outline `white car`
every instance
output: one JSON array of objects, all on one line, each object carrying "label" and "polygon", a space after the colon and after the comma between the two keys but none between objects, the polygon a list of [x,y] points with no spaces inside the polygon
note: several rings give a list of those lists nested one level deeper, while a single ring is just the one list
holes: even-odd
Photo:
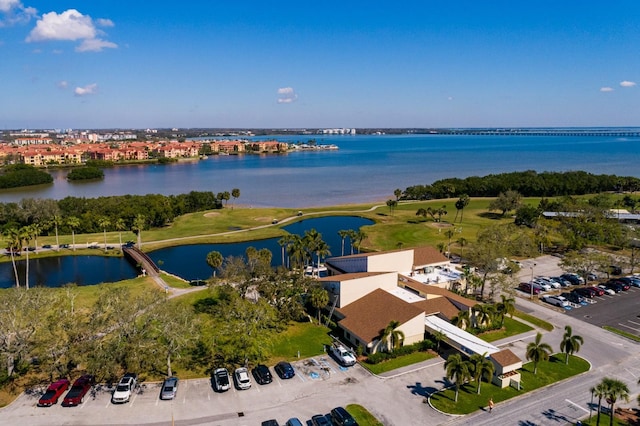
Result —
[{"label": "white car", "polygon": [[561,284],[547,277],[543,277],[541,276],[536,279],[539,280],[539,281],[547,284],[552,288],[556,288],[556,289],[561,287]]},{"label": "white car", "polygon": [[565,297],[561,296],[558,296],[551,295],[547,296],[543,296],[543,300],[548,303],[552,305],[564,308],[569,306],[569,302],[568,301]]},{"label": "white car", "polygon": [[597,286],[597,287],[601,289],[605,292],[605,294],[611,295],[615,295],[617,293],[612,289],[601,284]]},{"label": "white car", "polygon": [[243,367],[240,367],[235,370],[234,374],[236,386],[239,390],[243,390],[251,388],[251,382],[249,374],[248,369]]},{"label": "white car", "polygon": [[117,385],[112,397],[111,401],[115,404],[120,403],[124,403],[129,402],[132,393],[137,383],[137,375],[134,373],[126,373],[121,379]]},{"label": "white car", "polygon": [[533,284],[538,286],[541,290],[546,291],[547,291],[551,290],[552,286],[548,283],[546,281],[539,279],[541,278],[537,278],[533,280]]}]

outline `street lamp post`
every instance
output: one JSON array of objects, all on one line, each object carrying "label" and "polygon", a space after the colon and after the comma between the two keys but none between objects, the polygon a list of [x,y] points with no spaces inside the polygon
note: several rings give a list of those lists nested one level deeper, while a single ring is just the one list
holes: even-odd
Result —
[{"label": "street lamp post", "polygon": [[530,266],[531,272],[530,287],[530,291],[531,295],[530,296],[531,300],[533,300],[534,292],[533,287],[534,269],[535,265],[536,267],[536,263],[534,263]]}]

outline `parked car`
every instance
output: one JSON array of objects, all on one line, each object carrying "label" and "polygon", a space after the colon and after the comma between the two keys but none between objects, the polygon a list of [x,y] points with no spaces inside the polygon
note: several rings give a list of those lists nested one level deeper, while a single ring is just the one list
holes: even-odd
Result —
[{"label": "parked car", "polygon": [[291,418],[286,422],[285,426],[303,426],[303,423],[297,418]]},{"label": "parked car", "polygon": [[[532,288],[530,283],[522,282],[524,283],[520,283],[519,288],[522,291],[526,293],[531,294],[532,290],[530,289]],[[537,294],[536,295],[540,293],[540,289],[535,287],[533,289],[533,294]]]},{"label": "parked car", "polygon": [[611,295],[615,295],[616,293],[616,291],[610,288],[603,284],[599,284],[597,287],[602,289],[603,291],[604,289],[605,294]]},{"label": "parked car", "polygon": [[251,388],[251,382],[248,369],[244,367],[240,367],[235,370],[234,375],[235,383],[237,389],[241,390],[245,390]]},{"label": "parked car", "polygon": [[577,288],[571,291],[583,297],[588,298],[592,298],[598,295],[598,293],[593,287],[590,287],[586,288]]},{"label": "parked car", "polygon": [[273,368],[281,379],[289,379],[295,376],[295,371],[291,365],[291,364],[285,361],[281,361]]},{"label": "parked car", "polygon": [[68,388],[70,384],[69,380],[65,379],[61,379],[57,381],[50,384],[44,394],[40,398],[37,405],[41,407],[48,407],[57,404],[60,397]]},{"label": "parked car", "polygon": [[137,373],[126,373],[120,380],[115,389],[111,401],[115,404],[120,403],[124,403],[129,402],[133,391],[137,383]]},{"label": "parked car", "polygon": [[48,244],[46,244],[41,247],[44,249],[51,249],[52,247],[52,245]]},{"label": "parked car", "polygon": [[160,400],[169,400],[174,399],[177,393],[179,379],[176,377],[169,377],[164,380],[160,396]]},{"label": "parked car", "polygon": [[329,347],[329,354],[341,365],[345,367],[356,365],[355,364],[357,361],[355,354],[346,348],[338,342],[333,342]]},{"label": "parked car", "polygon": [[548,285],[550,288],[548,289],[555,288],[559,288],[561,287],[560,283],[557,282],[553,280],[548,277],[539,276],[535,281],[539,282],[539,283]]},{"label": "parked car", "polygon": [[561,275],[561,277],[567,280],[573,284],[573,285],[577,285],[584,284],[584,279],[578,275],[574,273],[566,273]]},{"label": "parked car", "polygon": [[597,296],[603,296],[605,291],[597,287],[593,286],[590,287],[586,287],[589,289],[593,289],[595,292]]},{"label": "parked car", "polygon": [[585,297],[580,295],[577,293],[573,291],[569,292],[566,292],[561,294],[562,296],[566,298],[569,302],[582,305],[586,305],[588,304],[585,299]]},{"label": "parked car", "polygon": [[588,273],[587,276],[587,280],[590,281],[595,281],[599,278],[598,277],[595,273]]},{"label": "parked car", "polygon": [[278,421],[274,419],[269,419],[271,420],[263,421],[261,424],[261,426],[279,426],[279,425]]},{"label": "parked car", "polygon": [[616,281],[620,282],[623,284],[623,288],[625,291],[630,289],[630,287],[634,285],[632,279],[628,277],[619,277],[621,278],[616,278]]},{"label": "parked car", "polygon": [[323,415],[315,415],[311,417],[311,422],[313,426],[332,426],[331,421],[330,421]]},{"label": "parked car", "polygon": [[75,380],[71,388],[67,393],[62,403],[63,406],[76,406],[82,403],[86,394],[91,388],[95,381],[93,375],[84,375]]},{"label": "parked car", "polygon": [[571,282],[559,276],[557,276],[549,278],[558,283],[563,287],[568,287],[572,285]]},{"label": "parked car", "polygon": [[261,364],[253,368],[252,372],[255,379],[258,384],[262,385],[267,384],[272,382],[272,377],[271,373],[269,369],[266,365]]},{"label": "parked car", "polygon": [[601,285],[605,287],[605,288],[613,290],[616,293],[623,291],[623,286],[619,283],[613,281],[609,281]]},{"label": "parked car", "polygon": [[538,277],[532,281],[532,283],[535,287],[536,285],[543,291],[548,291],[552,289],[552,288],[551,284],[550,284],[544,280]]},{"label": "parked car", "polygon": [[550,304],[558,307],[565,308],[569,306],[569,303],[567,299],[562,296],[548,295],[543,296],[544,301]]},{"label": "parked car", "polygon": [[213,376],[215,387],[216,392],[222,392],[230,390],[230,384],[229,375],[228,371],[224,368],[217,368],[214,372]]},{"label": "parked car", "polygon": [[632,275],[627,277],[630,281],[631,285],[632,285],[636,287],[640,287],[640,277],[635,275]]},{"label": "parked car", "polygon": [[622,269],[620,266],[616,265],[610,265],[608,269],[608,272],[613,275],[621,275],[622,273]]},{"label": "parked car", "polygon": [[345,408],[341,407],[337,407],[332,409],[330,414],[333,424],[339,426],[357,426],[358,424],[352,416],[347,412]]}]

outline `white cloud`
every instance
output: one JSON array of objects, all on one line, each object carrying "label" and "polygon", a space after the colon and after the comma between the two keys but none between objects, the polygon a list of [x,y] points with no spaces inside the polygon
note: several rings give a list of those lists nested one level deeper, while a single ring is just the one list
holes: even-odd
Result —
[{"label": "white cloud", "polygon": [[600,90],[600,92],[610,92],[614,91],[614,89],[610,87],[601,87]]},{"label": "white cloud", "polygon": [[64,80],[62,80],[57,83],[57,87],[62,89],[66,89],[68,86],[68,82]]},{"label": "white cloud", "polygon": [[87,39],[82,42],[79,46],[77,46],[75,50],[78,52],[86,52],[90,51],[97,52],[101,51],[104,48],[117,48],[117,44],[104,40],[97,38],[92,39]]},{"label": "white cloud", "polygon": [[623,87],[633,87],[637,85],[636,82],[628,81],[622,81],[621,83],[620,81],[620,86]]},{"label": "white cloud", "polygon": [[95,20],[96,25],[103,27],[114,27],[114,22],[109,19],[99,18]]},{"label": "white cloud", "polygon": [[21,23],[26,23],[37,14],[37,10],[32,7],[25,7],[20,0],[0,0],[0,14],[5,15],[0,17],[0,27]]},{"label": "white cloud", "polygon": [[70,9],[59,14],[55,12],[44,13],[26,39],[27,42],[35,42],[52,40],[73,41],[82,40],[82,42],[76,49],[77,52],[100,51],[104,48],[116,48],[117,44],[105,40],[98,37],[104,33],[96,28],[96,25],[105,27],[114,26],[113,22],[108,19],[98,19],[94,22],[90,16],[81,13],[74,9]]},{"label": "white cloud", "polygon": [[0,0],[0,12],[6,13],[10,11],[15,8],[21,7],[22,6],[20,1],[18,0]]},{"label": "white cloud", "polygon": [[92,83],[94,84],[90,84],[83,87],[76,87],[74,91],[75,95],[78,96],[84,96],[91,95],[96,93],[98,87],[96,83]]},{"label": "white cloud", "polygon": [[278,96],[277,102],[280,103],[291,103],[296,101],[298,97],[298,95],[297,95],[292,87],[283,87],[285,88],[280,88],[277,90]]}]

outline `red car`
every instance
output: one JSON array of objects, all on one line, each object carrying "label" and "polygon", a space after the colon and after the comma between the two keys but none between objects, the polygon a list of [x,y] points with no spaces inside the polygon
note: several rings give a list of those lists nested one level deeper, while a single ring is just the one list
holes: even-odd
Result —
[{"label": "red car", "polygon": [[592,290],[596,293],[597,296],[603,296],[604,294],[604,290],[600,288],[593,286],[595,287],[587,287],[587,289]]},{"label": "red car", "polygon": [[82,403],[85,395],[91,388],[94,383],[94,377],[90,375],[84,375],[76,379],[68,393],[66,395],[62,403],[63,406],[76,406]]},{"label": "red car", "polygon": [[52,383],[51,383],[45,392],[39,400],[37,405],[41,407],[48,407],[57,404],[59,398],[68,388],[70,384],[69,380],[65,379],[61,379],[57,381]]}]

